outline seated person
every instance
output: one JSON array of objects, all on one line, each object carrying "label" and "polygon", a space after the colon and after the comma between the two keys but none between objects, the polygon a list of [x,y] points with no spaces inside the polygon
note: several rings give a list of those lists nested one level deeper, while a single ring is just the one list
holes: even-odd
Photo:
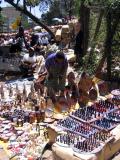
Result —
[{"label": "seated person", "polygon": [[69,85],[71,90],[72,96],[72,97],[77,98],[78,96],[78,90],[77,85],[75,81],[75,76],[73,72],[70,72],[67,77],[68,83],[68,87]]},{"label": "seated person", "polygon": [[25,42],[24,35],[24,29],[20,24],[19,29],[19,31],[15,37],[15,42],[11,44],[10,51],[10,53],[21,52],[23,48]]},{"label": "seated person", "polygon": [[35,54],[34,53],[34,48],[31,47],[28,49],[29,53],[27,54],[25,54],[21,62],[20,69],[23,73],[25,76],[29,74],[29,73],[33,74],[37,65],[37,58]]},{"label": "seated person", "polygon": [[59,103],[62,105],[68,107],[66,108],[70,108],[76,105],[78,97],[78,92],[79,94],[78,90],[77,85],[75,81],[75,77],[74,72],[70,72],[67,77],[67,82],[68,82],[66,86],[65,85],[64,97],[60,97],[59,99]]},{"label": "seated person", "polygon": [[[79,93],[80,95],[79,102],[87,103],[91,97],[90,93],[93,94],[95,95],[93,96],[98,96],[96,95],[96,91],[97,93],[96,88],[95,83],[94,83],[92,78],[88,76],[84,71],[81,76],[81,78],[78,84]],[[94,88],[96,89],[92,89],[93,88]]]},{"label": "seated person", "polygon": [[32,34],[30,44],[33,48],[37,45],[38,45],[39,41],[39,36],[36,34]]}]

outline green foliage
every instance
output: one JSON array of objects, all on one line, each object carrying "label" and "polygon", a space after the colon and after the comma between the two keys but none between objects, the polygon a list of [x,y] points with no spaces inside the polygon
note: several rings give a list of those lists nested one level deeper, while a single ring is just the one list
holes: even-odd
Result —
[{"label": "green foliage", "polygon": [[75,5],[74,14],[78,17],[79,17],[80,9],[80,0],[75,0]]},{"label": "green foliage", "polygon": [[[85,5],[94,5],[101,6],[108,9],[114,9],[112,10],[119,8],[120,10],[120,0],[83,0]],[[81,1],[82,3],[82,0]]]},{"label": "green foliage", "polygon": [[21,18],[22,22],[22,26],[23,25],[25,29],[29,29],[30,27],[30,23],[29,25],[28,18],[24,15],[22,15],[22,20]]},{"label": "green foliage", "polygon": [[[91,10],[90,15],[90,22],[89,31],[90,37],[89,35],[90,40],[89,38],[89,44],[91,44],[93,39],[96,27],[99,14],[100,13],[96,13]],[[105,17],[103,17],[100,29],[99,33],[97,37],[97,41],[98,43],[103,45],[103,44],[105,40],[106,32]]]},{"label": "green foliage", "polygon": [[54,1],[50,7],[49,11],[45,14],[42,14],[41,18],[43,18],[41,19],[49,25],[53,24],[52,23],[52,19],[58,17],[56,18],[61,18],[62,17],[60,9],[60,1],[56,1],[58,0]]},{"label": "green foliage", "polygon": [[3,25],[5,23],[6,17],[3,16],[1,12],[0,15],[0,25]]},{"label": "green foliage", "polygon": [[[96,40],[97,40],[96,44],[101,46],[104,47],[105,40],[106,36],[106,16],[108,12],[111,13],[112,25],[112,30],[114,33],[114,27],[113,27],[115,22],[117,18],[120,14],[120,0],[81,0],[81,2],[85,1],[84,2],[85,5],[90,7],[91,6],[95,6],[93,7],[99,9],[103,8],[105,12],[104,12],[105,14],[104,19],[103,17],[102,22],[99,33]],[[113,42],[112,47],[112,75],[118,75],[118,70],[115,70],[116,66],[120,66],[120,59],[118,55],[120,52],[120,32],[120,22],[118,28],[115,32],[115,34],[112,41]],[[101,51],[100,56],[98,53],[94,52],[88,64],[86,64],[88,61],[88,56],[89,54],[86,55],[83,60],[84,65],[87,66],[87,72],[91,74],[94,74],[99,61],[103,53]],[[91,8],[90,21],[90,26],[89,30],[90,34],[89,45],[93,43],[92,42],[94,35],[97,22],[98,16],[99,15],[97,10],[92,10]],[[120,77],[120,74],[119,76],[116,77]]]},{"label": "green foliage", "polygon": [[38,5],[39,5],[40,1],[41,0],[26,0],[26,4],[29,6],[34,7]]},{"label": "green foliage", "polygon": [[102,56],[102,53],[99,53],[95,51],[94,52],[92,55],[91,60],[90,58],[89,64],[87,64],[88,60],[89,54],[86,54],[83,59],[83,62],[84,66],[87,66],[87,68],[85,67],[83,67],[83,70],[85,68],[86,72],[90,74],[90,75],[94,75],[97,67],[98,67],[99,62]]},{"label": "green foliage", "polygon": [[45,13],[46,13],[46,12],[51,5],[53,0],[26,0],[26,2],[27,6],[34,7],[39,6],[39,8],[40,12]]}]

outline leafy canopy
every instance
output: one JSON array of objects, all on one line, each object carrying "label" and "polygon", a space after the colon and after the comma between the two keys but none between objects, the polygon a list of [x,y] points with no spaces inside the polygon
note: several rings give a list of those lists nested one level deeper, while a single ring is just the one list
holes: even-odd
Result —
[{"label": "leafy canopy", "polygon": [[80,0],[82,1],[80,2],[84,1],[85,5],[86,4],[98,5],[108,7],[112,9],[116,9],[116,8],[120,7],[120,0]]}]

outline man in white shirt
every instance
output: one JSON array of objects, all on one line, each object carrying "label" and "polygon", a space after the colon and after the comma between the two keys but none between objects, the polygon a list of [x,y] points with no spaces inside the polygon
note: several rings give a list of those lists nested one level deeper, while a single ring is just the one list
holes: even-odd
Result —
[{"label": "man in white shirt", "polygon": [[37,58],[35,54],[34,53],[34,48],[30,47],[29,49],[29,53],[24,55],[24,56],[21,62],[20,69],[23,73],[24,76],[28,75],[29,73],[32,74],[34,73],[32,72],[34,72],[37,65]]}]

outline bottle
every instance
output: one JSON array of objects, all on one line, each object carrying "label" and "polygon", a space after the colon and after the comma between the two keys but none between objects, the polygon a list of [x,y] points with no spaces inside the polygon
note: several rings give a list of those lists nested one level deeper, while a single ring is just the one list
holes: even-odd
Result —
[{"label": "bottle", "polygon": [[34,123],[36,120],[36,115],[35,111],[32,111],[30,114],[30,123]]},{"label": "bottle", "polygon": [[30,121],[30,117],[28,112],[27,111],[24,115],[24,123],[27,122],[29,123]]},{"label": "bottle", "polygon": [[9,96],[12,97],[13,96],[13,92],[12,87],[10,84],[9,91]]},{"label": "bottle", "polygon": [[23,98],[26,99],[27,97],[27,92],[25,84],[23,86]]},{"label": "bottle", "polygon": [[42,121],[41,115],[41,111],[39,110],[35,112],[36,114],[36,119],[37,123],[40,123],[41,119]]},{"label": "bottle", "polygon": [[40,106],[41,110],[45,110],[47,108],[45,100],[43,97],[41,97],[40,102]]},{"label": "bottle", "polygon": [[18,117],[17,124],[18,127],[22,127],[23,125],[23,121],[21,117]]},{"label": "bottle", "polygon": [[30,89],[30,90],[32,93],[35,92],[34,84],[32,82]]},{"label": "bottle", "polygon": [[41,121],[44,121],[45,117],[45,110],[41,110]]},{"label": "bottle", "polygon": [[3,85],[1,85],[0,90],[1,98],[4,99],[4,89]]},{"label": "bottle", "polygon": [[15,91],[17,95],[18,92],[19,93],[18,83],[16,83]]}]

